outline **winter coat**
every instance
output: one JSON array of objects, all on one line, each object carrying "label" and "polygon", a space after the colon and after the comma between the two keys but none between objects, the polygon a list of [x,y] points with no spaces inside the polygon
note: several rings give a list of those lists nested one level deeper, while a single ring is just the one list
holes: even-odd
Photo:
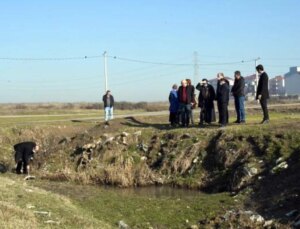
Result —
[{"label": "winter coat", "polygon": [[199,83],[198,83],[196,87],[196,89],[200,91],[199,93],[198,100],[198,107],[203,108],[205,106],[213,107],[213,102],[215,98],[215,91],[213,87],[209,83],[206,88],[205,86],[204,86]]},{"label": "winter coat", "polygon": [[231,90],[232,93],[234,97],[238,97],[245,96],[244,87],[245,89],[245,82],[243,77],[242,76],[238,79],[235,79],[234,84]]},{"label": "winter coat", "polygon": [[[104,108],[107,107],[107,94],[105,94],[102,99],[104,104]],[[110,106],[108,107],[112,108],[114,105],[114,98],[111,94],[110,97]]]},{"label": "winter coat", "polygon": [[186,102],[181,101],[182,96],[183,88],[181,85],[178,90],[178,94],[179,102],[182,103],[191,104],[193,102],[194,98],[194,86],[186,86],[187,100]]},{"label": "winter coat", "polygon": [[223,104],[228,104],[229,100],[229,85],[226,83],[222,84],[220,84],[218,89],[219,89],[217,93],[217,99],[218,103]]},{"label": "winter coat", "polygon": [[172,90],[169,95],[169,101],[170,105],[169,109],[171,113],[177,113],[179,106],[179,102],[177,90]]},{"label": "winter coat", "polygon": [[[218,95],[220,95],[220,91],[219,93],[220,87],[220,81],[219,79],[217,83],[216,94],[216,100],[219,101]],[[224,77],[225,81],[225,84],[227,84],[228,88],[229,91],[230,84],[229,81],[225,78]],[[229,102],[229,95],[228,97],[228,101],[226,102]]]},{"label": "winter coat", "polygon": [[21,142],[23,143],[19,143],[15,145],[14,144],[15,156],[15,161],[17,162],[21,160],[28,162],[32,157],[33,159],[34,154],[33,150],[36,146],[36,143],[32,142]]},{"label": "winter coat", "polygon": [[268,99],[269,97],[268,80],[268,76],[266,72],[263,72],[260,76],[257,88],[256,99],[258,99],[258,96],[261,95],[261,99]]}]

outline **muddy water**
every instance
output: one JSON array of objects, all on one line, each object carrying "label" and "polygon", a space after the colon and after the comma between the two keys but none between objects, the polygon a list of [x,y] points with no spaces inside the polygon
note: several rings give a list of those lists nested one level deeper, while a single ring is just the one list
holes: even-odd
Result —
[{"label": "muddy water", "polygon": [[68,183],[46,182],[38,182],[37,180],[36,185],[45,189],[68,197],[85,212],[102,221],[115,225],[121,220],[125,221],[129,226],[139,228],[149,228],[149,224],[155,228],[186,228],[187,224],[196,224],[200,220],[210,218],[222,213],[225,208],[230,208],[236,204],[227,193],[209,195],[194,190],[179,189],[168,187],[150,187],[123,189],[110,187],[76,185]]}]

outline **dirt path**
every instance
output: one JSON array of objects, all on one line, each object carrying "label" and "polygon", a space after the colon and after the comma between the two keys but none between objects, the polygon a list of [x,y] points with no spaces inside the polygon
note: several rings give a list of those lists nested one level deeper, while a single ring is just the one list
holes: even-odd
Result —
[{"label": "dirt path", "polygon": [[[61,119],[43,120],[38,120],[22,121],[14,122],[12,119],[7,122],[0,124],[1,125],[13,124],[18,125],[24,125],[38,123],[44,123],[67,122],[81,122],[86,121],[99,122],[103,122],[104,116],[103,114],[85,114],[79,113],[77,114],[55,114],[27,115],[1,115],[0,118],[4,121],[5,119],[24,118],[45,118],[62,117]],[[134,117],[149,116],[155,116],[166,115],[170,112],[168,111],[158,111],[154,112],[142,112],[126,114],[117,114],[116,113],[115,118],[124,118],[134,116]],[[292,103],[290,104],[271,104],[270,103],[269,108],[283,107],[300,107],[300,103]],[[254,109],[259,109],[261,105],[252,105],[246,107],[247,110]],[[229,110],[234,110],[234,107],[229,107]],[[195,111],[197,112],[200,110],[198,109]],[[64,117],[69,117],[67,118],[62,118]],[[83,117],[83,116],[87,116],[88,117]]]}]

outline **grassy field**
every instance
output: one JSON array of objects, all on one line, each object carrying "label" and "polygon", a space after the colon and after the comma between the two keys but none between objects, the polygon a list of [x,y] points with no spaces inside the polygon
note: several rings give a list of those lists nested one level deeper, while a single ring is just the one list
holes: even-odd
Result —
[{"label": "grassy field", "polygon": [[69,199],[66,196],[53,193],[36,187],[30,184],[30,182],[25,182],[19,177],[12,176],[6,177],[0,176],[0,227],[3,228],[77,228],[112,228],[108,225],[90,215],[86,209],[82,208],[78,205],[76,205]]},{"label": "grassy field", "polygon": [[[66,113],[60,122],[61,116],[7,117],[0,119],[0,163],[10,169],[0,177],[0,227],[4,225],[8,228],[28,228],[29,223],[34,228],[103,228],[116,227],[119,221],[123,220],[132,228],[187,228],[191,225],[197,225],[199,220],[213,219],[231,209],[240,209],[251,206],[251,210],[256,210],[266,217],[285,222],[284,214],[289,208],[276,209],[276,201],[282,201],[290,208],[297,208],[297,200],[289,198],[298,187],[292,174],[298,174],[298,160],[300,145],[300,107],[286,105],[270,108],[270,125],[259,125],[262,115],[260,109],[252,109],[247,111],[247,125],[230,124],[223,130],[216,124],[201,129],[196,125],[189,128],[170,128],[167,115],[133,117],[114,120],[109,128],[105,128],[100,121],[69,121],[75,117]],[[24,140],[33,140],[41,143],[44,153],[37,157],[34,172],[38,180],[24,182],[22,176],[17,176],[9,171],[14,167],[12,145]],[[254,191],[246,188],[238,198],[229,196],[231,177],[239,165],[244,166],[258,166],[259,176],[269,177],[277,182],[277,190],[268,195],[262,190],[269,190],[275,184],[256,180]],[[129,134],[127,145],[123,145],[116,142],[94,151],[95,160],[91,163],[91,167],[83,168],[79,173],[75,170],[76,160],[81,156],[70,157],[75,148],[92,143],[100,138],[118,137],[124,131]],[[205,186],[209,192],[213,190],[214,194],[205,194],[194,191],[189,192],[171,189],[145,188],[145,192],[138,189],[98,188],[99,184],[113,184],[119,186],[135,186],[154,184],[163,180],[162,185],[187,187],[197,189]],[[269,174],[279,156],[288,162],[290,167],[286,172],[275,175]],[[149,149],[146,153],[138,148],[134,135],[138,131],[142,131],[137,141],[146,145]],[[290,177],[289,183],[281,184],[283,176]],[[84,114],[83,117],[96,117],[98,110],[93,114]],[[55,178],[69,181],[62,182],[54,182]],[[51,212],[44,215],[34,211]],[[236,120],[232,112],[230,122]],[[183,134],[188,134],[188,139],[182,138]],[[142,156],[147,158],[146,163],[141,160]],[[269,209],[269,213],[264,212],[265,207]],[[83,185],[85,184],[97,184],[97,186]],[[285,200],[286,195],[292,202]],[[263,166],[258,163],[262,161]]]}]

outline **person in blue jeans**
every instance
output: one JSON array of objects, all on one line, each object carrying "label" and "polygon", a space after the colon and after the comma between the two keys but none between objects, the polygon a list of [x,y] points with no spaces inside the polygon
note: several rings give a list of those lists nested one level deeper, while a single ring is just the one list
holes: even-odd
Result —
[{"label": "person in blue jeans", "polygon": [[114,102],[114,98],[111,94],[110,90],[107,90],[106,94],[104,95],[102,99],[104,104],[105,115],[105,119],[106,125],[109,125],[109,122],[112,118],[113,120],[113,112]]},{"label": "person in blue jeans", "polygon": [[245,87],[245,83],[244,79],[241,75],[240,71],[235,71],[234,75],[235,79],[234,84],[231,90],[232,95],[234,96],[235,108],[237,116],[235,123],[244,123],[246,122],[244,102],[245,100],[245,93],[244,91]]},{"label": "person in blue jeans", "polygon": [[193,100],[194,92],[193,87],[188,86],[187,82],[186,80],[182,80],[181,83],[181,85],[178,90],[179,108],[180,118],[182,128],[183,127],[189,127],[190,116],[191,108],[193,104]]}]

